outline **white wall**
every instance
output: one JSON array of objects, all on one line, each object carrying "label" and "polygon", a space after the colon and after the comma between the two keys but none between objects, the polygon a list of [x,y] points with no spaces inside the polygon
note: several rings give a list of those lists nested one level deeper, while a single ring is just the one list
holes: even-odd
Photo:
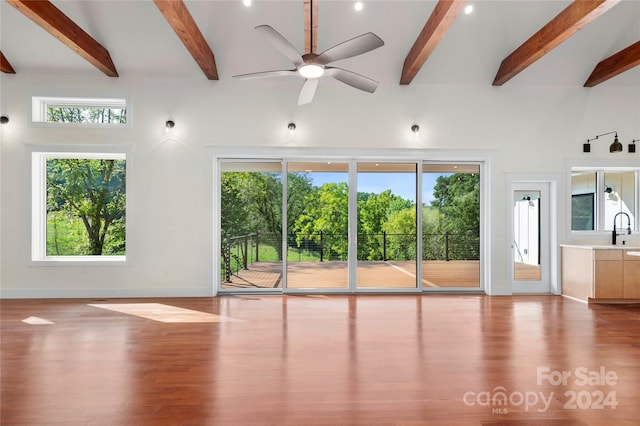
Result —
[{"label": "white wall", "polygon": [[[112,79],[98,75],[0,75],[2,112],[10,116],[10,123],[1,127],[0,281],[2,297],[87,297],[213,295],[214,251],[214,168],[216,153],[321,153],[327,154],[385,152],[398,156],[429,158],[441,155],[467,157],[473,155],[490,159],[490,252],[486,253],[491,275],[486,287],[490,294],[511,294],[506,273],[510,247],[507,240],[506,173],[566,173],[567,160],[589,158],[640,163],[640,154],[609,154],[608,143],[596,141],[590,154],[582,154],[582,143],[597,134],[617,130],[623,145],[640,136],[640,92],[637,86],[618,86],[608,83],[589,89],[578,86],[525,86],[509,83],[500,88],[488,85],[420,85],[380,87],[374,95],[362,93],[330,80],[322,81],[313,103],[297,108],[298,80],[236,81],[228,78],[217,82],[202,79],[184,80],[143,76]],[[126,266],[34,266],[30,261],[30,152],[35,144],[53,149],[62,144],[122,144],[132,151],[127,163],[132,185],[126,189],[129,204]],[[132,127],[116,130],[47,128],[30,125],[30,98],[34,95],[77,96],[126,96],[131,99]],[[566,232],[566,204],[556,212],[561,243]],[[164,133],[163,124],[171,116],[177,123],[170,138]],[[295,120],[298,129],[294,137],[288,136],[287,122]],[[422,127],[416,139],[409,130],[414,121]],[[559,182],[562,195],[567,182]]]}]

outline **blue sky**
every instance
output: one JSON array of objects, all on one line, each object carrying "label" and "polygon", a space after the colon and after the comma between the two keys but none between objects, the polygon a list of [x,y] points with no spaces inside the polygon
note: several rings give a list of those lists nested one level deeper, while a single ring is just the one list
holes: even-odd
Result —
[{"label": "blue sky", "polygon": [[[392,193],[416,202],[415,191],[415,175],[411,173],[358,173],[358,192],[379,193],[391,188]],[[348,173],[312,172],[308,174],[315,186],[320,186],[325,183],[330,183],[347,182],[348,178]],[[424,173],[423,175],[423,203],[428,205],[433,199],[433,189],[437,176],[449,174]]]}]

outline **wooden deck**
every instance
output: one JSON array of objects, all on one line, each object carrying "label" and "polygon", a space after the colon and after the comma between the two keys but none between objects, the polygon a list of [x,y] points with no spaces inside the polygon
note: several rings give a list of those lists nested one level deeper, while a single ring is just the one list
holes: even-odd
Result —
[{"label": "wooden deck", "polygon": [[[320,288],[333,289],[348,288],[348,270],[346,262],[333,261],[329,262],[288,262],[287,288]],[[411,261],[405,262],[397,261],[357,262],[357,280],[359,288],[387,288],[391,289],[408,288],[416,288],[416,263]],[[423,288],[479,288],[480,266],[478,261],[424,261],[422,265],[423,275],[422,282]],[[223,283],[221,288],[232,288],[236,289],[245,288],[251,289],[268,288],[277,288],[282,286],[282,264],[278,262],[255,262],[246,270],[240,270],[237,275],[232,276],[231,283]]]}]

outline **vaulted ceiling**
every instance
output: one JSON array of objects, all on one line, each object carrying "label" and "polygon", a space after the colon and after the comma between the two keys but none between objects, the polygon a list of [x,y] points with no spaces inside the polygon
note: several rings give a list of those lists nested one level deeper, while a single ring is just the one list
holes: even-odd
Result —
[{"label": "vaulted ceiling", "polygon": [[[254,27],[265,24],[272,26],[293,44],[299,52],[320,52],[341,42],[367,32],[374,32],[386,42],[383,47],[340,63],[385,85],[445,84],[484,84],[497,86],[523,84],[559,84],[591,87],[606,84],[640,87],[640,0],[557,1],[517,0],[364,1],[363,11],[356,11],[350,0],[314,0],[256,1],[246,7],[241,0],[184,1],[179,0],[63,1],[3,0],[0,9],[0,57],[2,73],[101,73],[112,78],[127,75],[152,75],[212,80],[212,84],[222,84],[234,75],[266,70],[292,68],[287,59],[255,31]],[[474,5],[473,13],[464,14],[466,5]]]}]

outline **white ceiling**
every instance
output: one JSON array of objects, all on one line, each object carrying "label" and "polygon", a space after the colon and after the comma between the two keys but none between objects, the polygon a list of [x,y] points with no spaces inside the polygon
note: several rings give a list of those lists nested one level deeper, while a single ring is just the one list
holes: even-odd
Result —
[{"label": "white ceiling", "polygon": [[[411,84],[491,84],[502,60],[568,5],[570,1],[530,1],[522,0],[500,1],[477,0],[468,2],[476,7],[472,14],[459,16]],[[53,0],[54,4],[109,51],[119,75],[152,75],[192,79],[207,79],[151,0],[71,1]],[[254,1],[252,7],[245,7],[240,0],[186,0],[186,4],[215,55],[220,80],[210,84],[223,84],[237,74],[292,67],[288,60],[253,29],[257,25],[270,24],[302,52],[304,23],[302,0],[274,1]],[[322,51],[336,44],[369,31],[385,40],[385,46],[363,55],[338,62],[336,65],[379,81],[381,86],[398,85],[404,60],[435,5],[435,1],[365,0],[363,12],[354,11],[352,0],[319,0],[318,50]],[[583,85],[597,63],[640,39],[640,0],[624,0],[505,84],[507,85]],[[3,1],[0,7],[0,49],[18,73],[102,73],[8,4]],[[640,66],[601,84],[640,87]],[[257,84],[268,84],[267,80],[260,80]]]}]

